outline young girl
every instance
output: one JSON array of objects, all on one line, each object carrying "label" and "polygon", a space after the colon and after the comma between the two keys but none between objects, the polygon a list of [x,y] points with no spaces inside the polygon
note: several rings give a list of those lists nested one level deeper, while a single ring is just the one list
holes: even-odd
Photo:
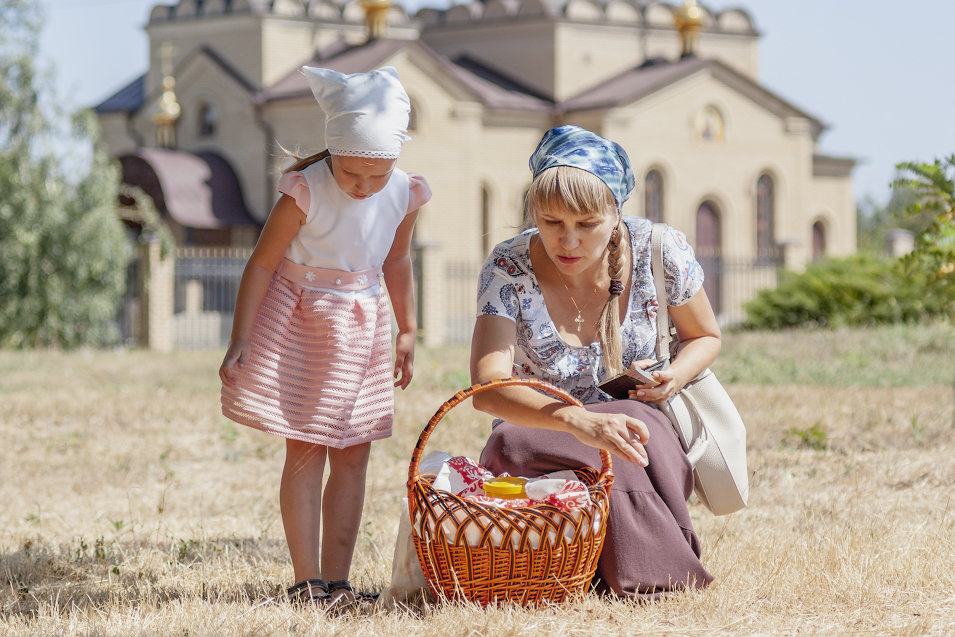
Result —
[{"label": "young girl", "polygon": [[[222,411],[230,420],[285,437],[286,457],[280,489],[280,505],[296,583],[287,591],[290,599],[332,608],[357,599],[348,577],[362,511],[370,442],[391,435],[394,387],[406,388],[412,378],[416,330],[410,245],[418,208],[431,198],[425,179],[402,172],[395,164],[406,136],[411,104],[392,66],[350,76],[326,69],[303,67],[311,89],[326,115],[325,136],[328,150],[300,161],[285,172],[277,188],[283,194],[274,206],[241,279],[229,347],[220,368]],[[399,328],[392,365],[389,299]],[[323,490],[321,486],[327,459],[330,474]],[[378,277],[383,275],[387,296]]]}]

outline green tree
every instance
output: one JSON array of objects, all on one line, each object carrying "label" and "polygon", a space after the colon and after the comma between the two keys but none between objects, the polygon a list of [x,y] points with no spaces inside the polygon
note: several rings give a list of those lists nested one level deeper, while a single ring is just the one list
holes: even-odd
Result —
[{"label": "green tree", "polygon": [[[42,14],[32,0],[0,0],[0,347],[71,347],[109,342],[114,337],[113,318],[125,285],[125,274],[130,248],[116,210],[119,179],[118,170],[93,143],[96,134],[92,114],[84,110],[68,118],[56,110],[45,81],[37,69],[38,37]],[[92,147],[92,151],[73,158],[69,150]]]},{"label": "green tree", "polygon": [[929,284],[934,292],[950,300],[955,298],[955,153],[943,160],[935,159],[933,163],[911,162],[898,163],[896,167],[901,175],[892,185],[909,189],[917,195],[915,202],[906,209],[909,217],[919,217],[927,220],[925,226],[915,237],[915,246],[912,253],[902,259],[910,271],[920,271],[928,274]]},{"label": "green tree", "polygon": [[876,256],[885,254],[885,239],[888,232],[894,229],[904,229],[916,234],[924,229],[928,223],[922,218],[908,216],[906,210],[917,198],[917,194],[907,188],[894,187],[887,204],[881,205],[871,197],[867,197],[857,206],[857,246],[859,252]]}]

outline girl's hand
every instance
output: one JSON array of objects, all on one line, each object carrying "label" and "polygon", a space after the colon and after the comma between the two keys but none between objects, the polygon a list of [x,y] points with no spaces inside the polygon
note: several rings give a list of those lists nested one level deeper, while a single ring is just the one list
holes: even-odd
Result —
[{"label": "girl's hand", "polygon": [[396,380],[394,386],[399,387],[403,390],[407,388],[411,381],[413,376],[413,366],[415,342],[415,334],[411,332],[399,332],[396,341],[396,354],[393,375]]},{"label": "girl's hand", "polygon": [[588,412],[580,407],[579,414],[579,421],[573,423],[571,433],[584,444],[606,450],[629,461],[634,462],[643,467],[648,466],[649,461],[645,445],[649,439],[649,431],[645,423],[638,419],[621,414]]},{"label": "girl's hand", "polygon": [[219,370],[219,376],[223,383],[231,387],[235,385],[234,372],[236,367],[243,368],[249,355],[250,348],[248,340],[231,341]]}]

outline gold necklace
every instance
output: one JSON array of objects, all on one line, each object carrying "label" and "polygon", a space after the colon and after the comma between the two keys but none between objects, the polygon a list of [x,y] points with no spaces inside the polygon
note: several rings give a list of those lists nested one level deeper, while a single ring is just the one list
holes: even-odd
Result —
[{"label": "gold necklace", "polygon": [[[556,265],[552,264],[556,273],[557,273],[569,296],[577,312],[577,317],[573,320],[577,325],[577,333],[581,332],[582,326],[585,322],[585,320],[582,316],[582,311],[577,304],[563,277]],[[597,287],[595,286],[592,294],[591,301],[597,292]],[[583,308],[585,309],[589,309],[589,303]]]}]

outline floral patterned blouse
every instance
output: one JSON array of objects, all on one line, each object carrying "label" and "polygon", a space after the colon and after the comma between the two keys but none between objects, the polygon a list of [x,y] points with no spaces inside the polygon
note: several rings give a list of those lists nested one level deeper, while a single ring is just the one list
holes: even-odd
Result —
[{"label": "floral patterned blouse", "polygon": [[[478,286],[478,315],[505,316],[517,324],[517,343],[513,371],[513,376],[537,378],[562,388],[585,404],[613,400],[610,396],[598,389],[597,385],[605,376],[602,353],[598,341],[586,346],[572,346],[563,341],[550,317],[530,260],[530,238],[539,232],[535,227],[497,245],[483,265]],[[653,223],[645,218],[625,216],[624,221],[630,233],[633,270],[628,309],[621,326],[624,368],[643,358],[654,359],[656,332],[655,320],[658,303],[653,283],[650,261],[650,236]],[[663,240],[665,285],[671,306],[679,306],[689,301],[703,286],[703,271],[683,233],[667,225]]]}]

